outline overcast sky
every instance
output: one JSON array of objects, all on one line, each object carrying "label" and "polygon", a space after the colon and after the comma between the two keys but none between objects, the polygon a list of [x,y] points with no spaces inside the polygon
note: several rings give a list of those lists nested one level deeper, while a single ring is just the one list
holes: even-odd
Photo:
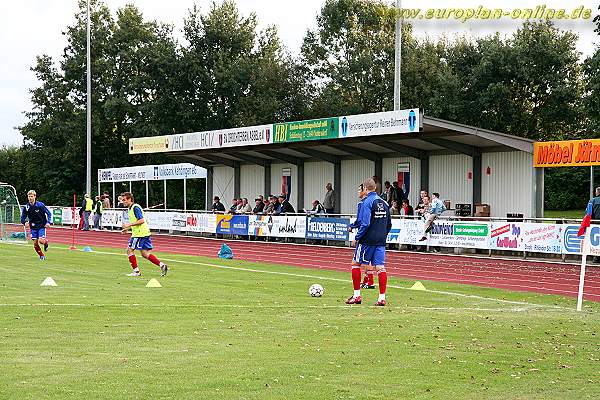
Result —
[{"label": "overcast sky", "polygon": [[[0,53],[2,57],[0,64],[0,144],[21,144],[22,138],[14,128],[25,123],[23,112],[31,109],[29,89],[36,87],[38,83],[30,69],[34,64],[36,55],[47,54],[53,56],[55,61],[59,58],[66,43],[62,33],[68,25],[73,24],[78,0],[1,0],[0,5]],[[236,0],[243,16],[255,11],[261,28],[270,25],[276,25],[283,42],[291,53],[297,54],[306,31],[315,27],[315,20],[325,0]],[[501,21],[475,21],[464,23],[456,21],[413,21],[416,34],[434,38],[444,34],[450,37],[458,33],[474,36],[484,36],[498,31],[505,35],[511,35],[523,22],[505,19]],[[182,28],[182,21],[195,2],[205,12],[211,4],[211,0],[103,0],[113,12],[128,3],[133,3],[141,10],[145,17],[174,25],[178,36]],[[514,3],[503,0],[463,0],[459,1],[437,0],[402,0],[402,8],[478,7],[481,3],[490,8],[503,7],[511,12]],[[577,47],[584,57],[593,53],[599,39],[593,31],[594,27],[591,19],[557,23],[560,28],[572,30],[580,35]],[[597,14],[597,0],[566,1],[554,0],[544,1],[520,0],[517,5],[522,8],[545,4],[549,7],[572,9],[582,5]]]}]

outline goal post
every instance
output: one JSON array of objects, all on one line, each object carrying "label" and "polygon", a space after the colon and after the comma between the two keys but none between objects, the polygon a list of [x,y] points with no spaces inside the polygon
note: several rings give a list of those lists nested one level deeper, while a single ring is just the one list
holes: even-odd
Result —
[{"label": "goal post", "polygon": [[20,222],[21,208],[15,188],[9,184],[0,182],[0,241],[25,242],[27,239],[25,227]]}]

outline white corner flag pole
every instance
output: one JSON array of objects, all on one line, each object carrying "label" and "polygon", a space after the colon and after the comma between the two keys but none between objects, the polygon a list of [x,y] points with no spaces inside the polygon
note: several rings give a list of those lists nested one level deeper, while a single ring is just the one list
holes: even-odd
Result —
[{"label": "white corner flag pole", "polygon": [[590,243],[590,235],[591,227],[587,227],[581,246],[582,246],[582,259],[580,273],[578,293],[577,307],[577,311],[581,311],[582,309],[583,295],[585,274],[587,257],[589,253]]}]

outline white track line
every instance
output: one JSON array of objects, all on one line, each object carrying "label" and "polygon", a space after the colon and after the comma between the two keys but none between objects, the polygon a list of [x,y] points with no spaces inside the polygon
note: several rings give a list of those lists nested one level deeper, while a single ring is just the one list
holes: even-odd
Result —
[{"label": "white track line", "polygon": [[[337,278],[303,274],[274,271],[270,271],[247,268],[200,262],[193,261],[162,258],[164,261],[194,265],[205,266],[222,269],[227,269],[248,272],[297,277],[334,281],[347,283],[349,280]],[[548,305],[519,301],[514,301],[461,293],[428,289],[426,292],[444,295],[467,298],[521,306],[528,308],[542,308],[569,311],[573,311],[573,309],[555,305]],[[123,253],[118,253],[102,251],[93,251],[93,253],[116,256],[122,257]],[[402,287],[394,285],[388,285],[388,288],[404,290],[411,290],[410,288]],[[57,249],[72,251],[66,248],[58,247],[53,247]]]}]

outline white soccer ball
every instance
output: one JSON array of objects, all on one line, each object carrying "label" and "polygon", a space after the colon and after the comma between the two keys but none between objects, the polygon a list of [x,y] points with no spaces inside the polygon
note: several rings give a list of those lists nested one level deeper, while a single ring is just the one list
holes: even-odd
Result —
[{"label": "white soccer ball", "polygon": [[319,284],[314,284],[310,286],[309,291],[310,296],[315,297],[320,297],[322,296],[324,292],[324,288]]}]

